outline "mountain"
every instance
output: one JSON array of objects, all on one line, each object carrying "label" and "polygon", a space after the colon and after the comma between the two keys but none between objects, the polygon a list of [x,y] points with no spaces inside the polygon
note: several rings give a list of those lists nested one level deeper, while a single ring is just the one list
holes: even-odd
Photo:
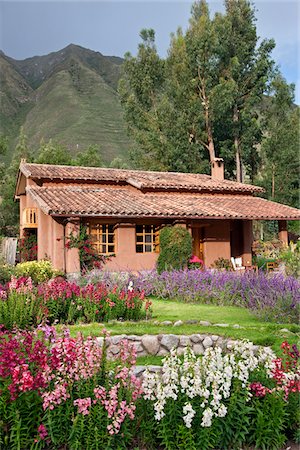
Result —
[{"label": "mountain", "polygon": [[116,157],[122,157],[126,159],[130,143],[127,137],[117,90],[123,59],[116,57],[105,56],[100,53],[72,44],[61,50],[42,56],[37,56],[23,60],[15,60],[0,52],[1,73],[0,84],[1,117],[0,132],[9,136],[12,148],[15,142],[22,124],[25,133],[28,137],[31,148],[37,150],[42,139],[47,141],[51,138],[56,142],[65,145],[74,154],[92,144],[99,145],[102,157],[105,162],[109,162]]}]

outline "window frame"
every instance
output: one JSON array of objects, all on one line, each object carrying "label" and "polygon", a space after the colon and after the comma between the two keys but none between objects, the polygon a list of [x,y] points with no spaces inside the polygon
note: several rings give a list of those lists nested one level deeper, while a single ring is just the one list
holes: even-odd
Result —
[{"label": "window frame", "polygon": [[[135,229],[135,250],[137,254],[154,253],[159,253],[159,236],[160,226],[152,224],[136,224]],[[138,251],[138,246],[141,247],[142,251]],[[147,231],[146,227],[150,227],[150,231]],[[149,235],[151,237],[149,242],[147,239]],[[141,231],[138,231],[138,227],[141,227]],[[151,250],[147,250],[147,247],[151,247]]]},{"label": "window frame", "polygon": [[[90,238],[92,248],[96,251],[97,254],[102,255],[114,255],[116,252],[117,243],[116,241],[115,224],[111,223],[103,222],[97,222],[91,221],[86,224],[88,237]],[[112,241],[113,242],[109,242],[111,236],[113,236]],[[109,247],[114,248],[109,251]],[[93,240],[93,236],[97,237]],[[105,252],[103,250],[105,246]]]}]

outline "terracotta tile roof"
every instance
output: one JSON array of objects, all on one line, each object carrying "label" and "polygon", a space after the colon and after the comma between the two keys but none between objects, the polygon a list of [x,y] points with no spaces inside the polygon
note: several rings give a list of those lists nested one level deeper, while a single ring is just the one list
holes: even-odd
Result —
[{"label": "terracotta tile roof", "polygon": [[86,216],[119,217],[139,217],[186,218],[262,219],[300,219],[300,210],[266,200],[261,198],[243,195],[207,195],[196,193],[144,193],[123,187],[115,188],[94,188],[70,186],[60,187],[34,187],[30,186],[26,190],[46,214],[55,215],[71,215]]},{"label": "terracotta tile roof", "polygon": [[259,187],[227,180],[220,181],[212,179],[210,175],[183,173],[130,170],[103,168],[97,168],[73,166],[66,166],[39,164],[21,163],[20,170],[26,177],[36,180],[47,180],[71,182],[71,181],[91,183],[91,182],[119,184],[124,185],[128,184],[133,186],[140,190],[158,190],[162,191],[166,190],[183,191],[208,192],[231,192],[248,193],[261,192],[264,190]]}]

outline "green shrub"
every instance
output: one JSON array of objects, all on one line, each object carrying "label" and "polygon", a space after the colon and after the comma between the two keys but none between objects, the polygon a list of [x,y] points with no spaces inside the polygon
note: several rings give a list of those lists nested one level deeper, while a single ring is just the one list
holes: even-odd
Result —
[{"label": "green shrub", "polygon": [[30,261],[17,264],[14,272],[17,277],[31,277],[32,281],[37,284],[47,281],[55,276],[62,275],[62,273],[52,267],[51,262],[46,260],[42,260],[40,261]]},{"label": "green shrub", "polygon": [[159,273],[160,273],[166,270],[181,269],[187,267],[190,258],[192,254],[192,238],[189,232],[185,229],[181,227],[166,227],[161,230],[160,235],[160,252],[157,264],[157,269]]},{"label": "green shrub", "polygon": [[295,245],[292,241],[289,246],[287,248],[283,249],[279,256],[279,257],[285,264],[286,275],[293,276],[299,278],[300,278],[300,242],[296,243]]},{"label": "green shrub", "polygon": [[14,275],[14,273],[15,267],[11,265],[2,263],[2,265],[0,262],[0,285],[5,285],[6,283],[10,281],[12,275]]}]

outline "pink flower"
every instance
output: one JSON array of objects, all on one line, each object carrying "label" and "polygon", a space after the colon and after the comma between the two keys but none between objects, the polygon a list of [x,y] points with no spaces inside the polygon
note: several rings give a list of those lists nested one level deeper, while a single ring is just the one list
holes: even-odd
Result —
[{"label": "pink flower", "polygon": [[78,408],[78,413],[80,414],[87,415],[90,413],[89,409],[91,406],[91,399],[89,396],[88,398],[78,399],[73,402],[75,407],[76,405]]},{"label": "pink flower", "polygon": [[40,424],[38,428],[38,431],[40,439],[43,440],[48,436],[48,433],[46,427],[42,424]]}]

